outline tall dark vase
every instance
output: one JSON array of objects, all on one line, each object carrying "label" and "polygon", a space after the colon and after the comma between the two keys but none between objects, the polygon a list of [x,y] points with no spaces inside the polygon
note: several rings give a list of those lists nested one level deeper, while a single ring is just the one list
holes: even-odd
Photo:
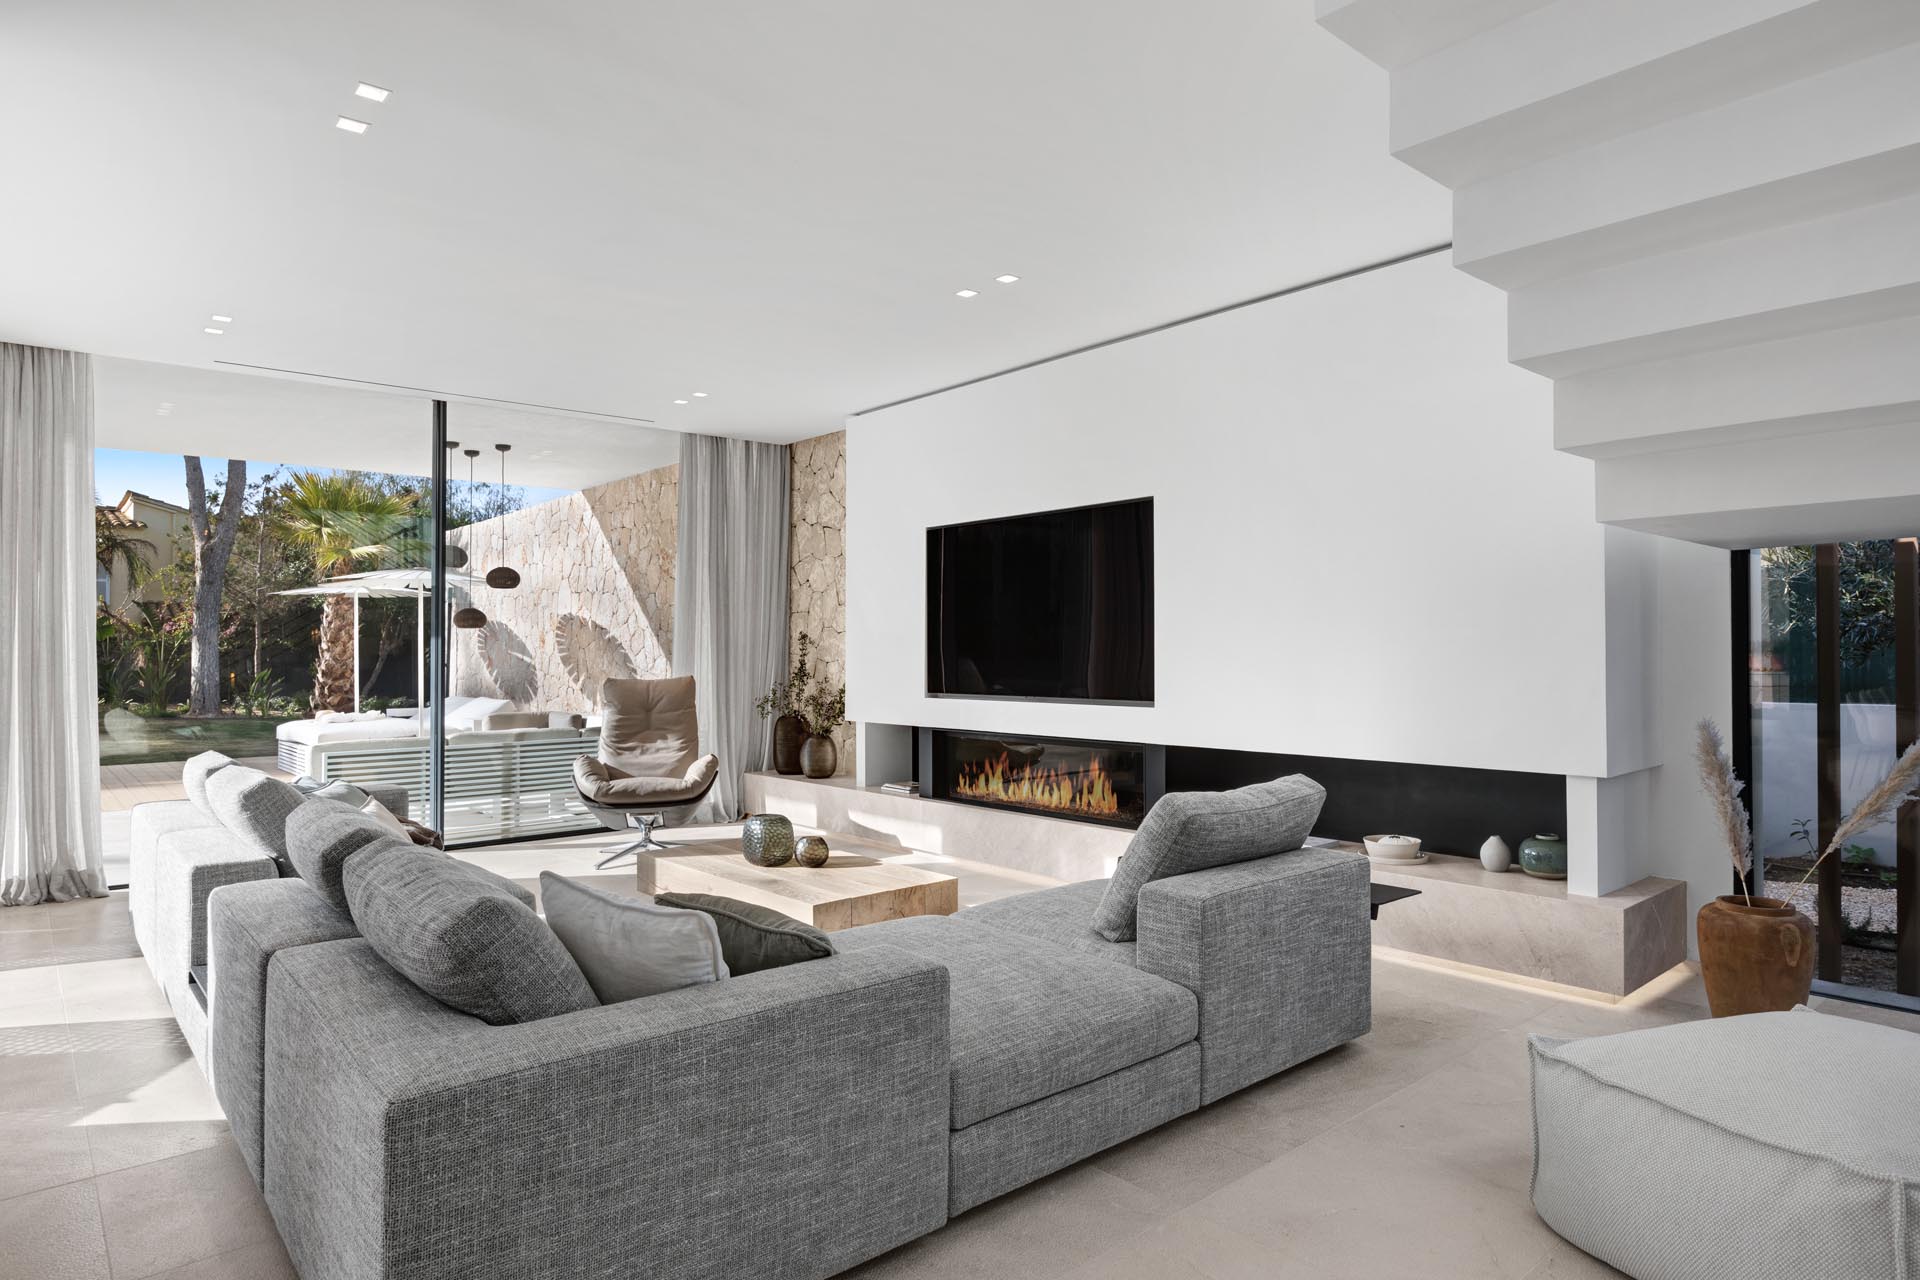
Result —
[{"label": "tall dark vase", "polygon": [[801,747],[806,735],[803,723],[797,715],[785,714],[776,719],[774,729],[773,763],[776,772],[783,775],[796,775],[802,773],[801,756]]},{"label": "tall dark vase", "polygon": [[802,770],[807,777],[818,779],[834,776],[837,766],[837,747],[833,739],[826,735],[808,735],[803,742],[800,753]]}]

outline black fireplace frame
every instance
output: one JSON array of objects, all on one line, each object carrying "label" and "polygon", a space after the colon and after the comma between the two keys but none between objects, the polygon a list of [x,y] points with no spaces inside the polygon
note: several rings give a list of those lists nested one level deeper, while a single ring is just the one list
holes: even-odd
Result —
[{"label": "black fireplace frame", "polygon": [[[953,729],[919,725],[916,735],[916,773],[923,797],[979,807],[1004,813],[1134,830],[1166,791],[1166,749],[1164,745],[1122,740],[1087,739],[1048,733],[1010,732],[988,729]],[[1140,819],[1128,817],[1109,819],[1054,812],[970,798],[948,792],[935,763],[941,759],[938,740],[943,737],[1004,738],[1010,742],[1027,741],[1070,746],[1141,753],[1143,800]]]}]

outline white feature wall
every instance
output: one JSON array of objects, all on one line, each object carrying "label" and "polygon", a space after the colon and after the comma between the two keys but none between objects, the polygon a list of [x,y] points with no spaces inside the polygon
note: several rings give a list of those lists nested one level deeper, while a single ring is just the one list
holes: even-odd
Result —
[{"label": "white feature wall", "polygon": [[[1604,777],[1651,764],[1652,725],[1625,710],[1640,690],[1608,687],[1609,657],[1644,648],[1644,617],[1609,636],[1608,599],[1636,600],[1649,557],[1623,554],[1593,518],[1590,462],[1553,450],[1551,384],[1506,362],[1504,296],[1435,255],[850,420],[848,439],[848,662],[852,719]],[[1156,504],[1156,702],[1150,709],[936,699],[924,695],[925,530],[934,525],[1151,495]]]}]

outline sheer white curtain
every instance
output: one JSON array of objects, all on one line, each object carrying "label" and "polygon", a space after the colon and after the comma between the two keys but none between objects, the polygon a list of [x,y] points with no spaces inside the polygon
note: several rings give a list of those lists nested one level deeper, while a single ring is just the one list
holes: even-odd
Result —
[{"label": "sheer white curtain", "polygon": [[673,673],[696,677],[696,707],[704,749],[719,756],[719,776],[699,816],[705,821],[730,821],[740,813],[743,772],[768,767],[772,725],[757,714],[754,704],[785,672],[788,633],[789,453],[787,446],[687,434],[681,445],[673,650]]},{"label": "sheer white curtain", "polygon": [[92,469],[94,423],[89,358],[82,354],[0,343],[0,905],[20,905],[104,894],[97,729]]}]

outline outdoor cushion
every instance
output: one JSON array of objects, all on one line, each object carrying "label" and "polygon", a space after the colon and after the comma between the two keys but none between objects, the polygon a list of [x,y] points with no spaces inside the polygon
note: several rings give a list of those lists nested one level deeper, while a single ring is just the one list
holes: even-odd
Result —
[{"label": "outdoor cushion", "polygon": [[209,818],[215,817],[207,792],[206,783],[210,774],[234,763],[231,758],[217,751],[207,751],[189,758],[183,765],[182,780],[187,798],[199,812]]},{"label": "outdoor cushion", "polygon": [[1882,1087],[1920,1076],[1920,1034],[1805,1010],[1690,1022],[1570,1042],[1530,1038],[1535,1145],[1532,1203],[1544,1221],[1571,1243],[1639,1280],[1737,1276],[1745,1280],[1920,1276],[1920,1108],[1895,1101]]},{"label": "outdoor cushion", "polygon": [[287,857],[286,826],[288,818],[305,800],[290,784],[250,767],[230,764],[209,774],[205,784],[209,802],[215,815],[222,824],[283,864]]},{"label": "outdoor cushion", "polygon": [[654,899],[658,905],[702,912],[714,919],[728,972],[737,976],[834,955],[835,947],[822,930],[766,907],[716,895],[692,894],[663,894]]},{"label": "outdoor cushion", "polygon": [[1093,927],[1110,941],[1125,941],[1135,938],[1139,888],[1154,880],[1300,848],[1310,834],[1325,799],[1325,789],[1309,778],[1298,774],[1226,792],[1174,792],[1160,797],[1133,838],[1094,914]]},{"label": "outdoor cushion", "polygon": [[444,1004],[494,1025],[525,1023],[599,1006],[590,984],[557,936],[530,907],[503,889],[471,875],[446,856],[430,850],[373,845],[348,858],[343,877],[354,925],[386,963],[423,991]]},{"label": "outdoor cushion", "polygon": [[717,771],[718,759],[710,754],[696,760],[685,774],[671,777],[636,776],[589,756],[581,756],[574,761],[574,775],[577,788],[587,799],[611,805],[668,804],[678,800],[690,800],[699,796],[711,783]]},{"label": "outdoor cushion", "polygon": [[970,922],[966,917],[920,917],[887,921],[837,932],[834,939],[845,953],[876,946],[892,947],[945,966],[950,981],[952,1126],[955,1130],[1106,1076],[1193,1041],[1198,1028],[1197,999],[1185,988],[1135,969],[1086,956],[1048,942]]},{"label": "outdoor cushion", "polygon": [[[418,848],[403,828],[397,833],[385,821],[348,803],[316,796],[304,803],[287,821],[288,857],[294,872],[309,883],[320,896],[339,911],[350,910],[343,879],[344,864],[353,855],[383,842],[383,847],[408,851]],[[525,887],[474,864],[447,858],[460,872],[504,890],[532,908],[537,897]]]},{"label": "outdoor cushion", "polygon": [[601,1003],[608,1004],[723,979],[729,976],[714,918],[703,912],[658,905],[650,897],[617,895],[549,872],[540,873],[541,902],[547,922],[581,968]]},{"label": "outdoor cushion", "polygon": [[1091,880],[1006,896],[967,908],[962,914],[965,920],[1034,937],[1113,962],[1130,965],[1136,964],[1137,942],[1111,942],[1092,928],[1093,912],[1107,889],[1107,880]]}]

